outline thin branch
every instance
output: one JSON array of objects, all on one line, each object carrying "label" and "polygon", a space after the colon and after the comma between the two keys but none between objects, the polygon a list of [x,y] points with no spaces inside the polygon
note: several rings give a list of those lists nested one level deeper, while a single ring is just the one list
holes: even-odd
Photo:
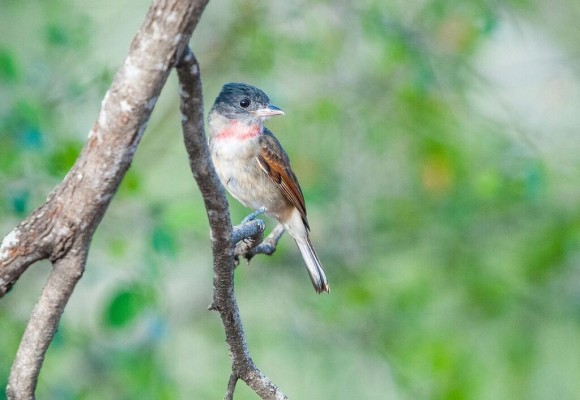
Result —
[{"label": "thin branch", "polygon": [[232,372],[229,379],[226,393],[224,397],[224,400],[233,400],[235,389],[238,379],[237,375]]},{"label": "thin branch", "polygon": [[[199,64],[189,49],[177,65],[177,70],[180,86],[182,122],[185,146],[189,156],[190,167],[203,197],[209,221],[212,241],[212,250],[214,262],[214,290],[213,303],[210,308],[218,311],[223,323],[232,363],[232,376],[229,383],[238,378],[243,380],[263,399],[286,399],[288,398],[263,374],[256,367],[249,354],[234,292],[234,244],[232,240],[233,233],[226,196],[214,169],[210,156],[204,129],[202,89]],[[233,388],[228,384],[228,392]]]},{"label": "thin branch", "polygon": [[12,399],[34,399],[35,390],[38,377],[46,352],[56,332],[60,318],[69,299],[78,281],[83,274],[88,247],[82,245],[78,251],[72,250],[64,257],[55,262],[50,275],[39,299],[31,314],[30,320],[26,328],[13,364],[7,388],[7,398]]},{"label": "thin branch", "polygon": [[7,293],[25,270],[36,261],[47,258],[53,262],[53,270],[34,309],[20,345],[12,368],[7,391],[8,399],[33,399],[37,380],[45,353],[55,333],[63,311],[76,284],[82,275],[92,237],[131,162],[157,99],[177,58],[182,54],[207,2],[203,0],[186,2],[178,0],[155,0],[149,10],[144,22],[132,43],[127,58],[117,73],[112,84],[103,101],[99,116],[89,134],[87,142],[75,164],[61,183],[41,206],[5,237],[0,246],[0,297]]}]

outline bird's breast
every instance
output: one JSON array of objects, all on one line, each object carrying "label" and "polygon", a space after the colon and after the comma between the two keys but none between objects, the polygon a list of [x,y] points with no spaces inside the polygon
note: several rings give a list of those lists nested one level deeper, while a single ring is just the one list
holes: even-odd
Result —
[{"label": "bird's breast", "polygon": [[257,160],[258,146],[257,139],[240,141],[235,139],[217,140],[213,138],[210,142],[210,148],[213,162],[219,177],[224,186],[236,199],[249,208],[254,209],[265,207],[270,210],[274,209],[276,204],[280,203],[281,192],[262,170]]},{"label": "bird's breast", "polygon": [[213,158],[221,162],[221,161],[230,163],[243,162],[255,157],[258,149],[257,139],[247,139],[241,140],[236,137],[215,137],[210,139],[210,149]]}]

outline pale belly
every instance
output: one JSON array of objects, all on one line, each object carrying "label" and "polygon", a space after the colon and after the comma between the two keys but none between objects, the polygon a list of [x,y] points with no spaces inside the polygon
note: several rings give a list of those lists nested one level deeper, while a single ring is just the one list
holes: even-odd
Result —
[{"label": "pale belly", "polygon": [[280,217],[280,211],[285,208],[287,202],[279,188],[260,167],[253,146],[241,145],[234,142],[229,145],[212,146],[211,151],[213,162],[219,177],[222,183],[232,196],[245,206],[253,210],[265,207],[268,214],[276,218]]}]

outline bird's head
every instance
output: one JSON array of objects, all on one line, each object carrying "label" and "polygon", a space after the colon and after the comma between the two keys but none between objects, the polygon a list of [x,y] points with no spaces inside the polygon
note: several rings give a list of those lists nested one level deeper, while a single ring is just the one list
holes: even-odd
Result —
[{"label": "bird's head", "polygon": [[271,103],[267,95],[261,90],[253,86],[243,83],[226,83],[223,87],[220,93],[216,99],[211,111],[219,113],[223,117],[238,120],[241,122],[245,122],[249,125],[260,122],[270,117],[278,115],[284,115],[283,111]]}]

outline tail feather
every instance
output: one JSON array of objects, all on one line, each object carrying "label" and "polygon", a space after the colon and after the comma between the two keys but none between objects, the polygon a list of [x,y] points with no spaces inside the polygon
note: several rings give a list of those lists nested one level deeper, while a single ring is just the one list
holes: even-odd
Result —
[{"label": "tail feather", "polygon": [[307,270],[313,285],[317,293],[328,292],[330,291],[326,277],[321,264],[311,243],[307,235],[306,240],[295,240],[305,262]]}]

